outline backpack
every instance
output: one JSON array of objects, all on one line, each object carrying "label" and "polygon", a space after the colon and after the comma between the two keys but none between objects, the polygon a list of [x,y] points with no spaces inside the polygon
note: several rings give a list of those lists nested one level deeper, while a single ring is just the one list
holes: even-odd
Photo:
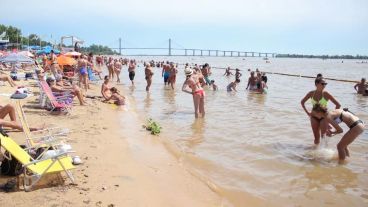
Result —
[{"label": "backpack", "polygon": [[[5,157],[3,161],[1,163],[1,167],[0,165],[2,175],[13,176],[17,176],[23,173],[23,168],[21,163],[16,159],[9,154],[9,152],[5,151]],[[27,147],[24,145],[20,145],[23,149]],[[12,159],[7,159],[7,157],[9,157]]]},{"label": "backpack", "polygon": [[[24,169],[22,165],[16,158],[12,157],[8,151],[5,151],[4,156],[5,154],[3,161],[2,161],[0,166],[2,175],[13,176],[17,176],[21,174],[22,174]],[[34,158],[36,158],[46,149],[44,148],[39,148],[33,152],[31,156]],[[3,131],[4,130],[0,128],[0,133],[4,136],[9,136]],[[20,145],[20,147],[24,149],[27,148],[25,145]],[[1,146],[1,141],[0,143],[0,148]]]},{"label": "backpack", "polygon": [[[1,174],[4,175],[12,176],[16,176],[22,173],[23,171],[22,164],[18,162],[18,160],[14,158],[10,159],[6,159],[9,158],[11,158],[11,156],[9,152],[5,151],[3,160],[0,167],[1,169]],[[0,128],[0,133],[4,136],[9,136],[2,130],[4,129]],[[25,148],[24,144],[20,146],[23,148]],[[0,144],[1,146],[1,141]]]}]

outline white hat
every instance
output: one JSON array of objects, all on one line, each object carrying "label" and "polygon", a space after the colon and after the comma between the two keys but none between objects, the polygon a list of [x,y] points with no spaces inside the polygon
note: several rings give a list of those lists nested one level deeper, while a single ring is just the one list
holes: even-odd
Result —
[{"label": "white hat", "polygon": [[185,68],[184,73],[185,71],[186,76],[192,75],[193,74],[193,70],[190,68]]}]

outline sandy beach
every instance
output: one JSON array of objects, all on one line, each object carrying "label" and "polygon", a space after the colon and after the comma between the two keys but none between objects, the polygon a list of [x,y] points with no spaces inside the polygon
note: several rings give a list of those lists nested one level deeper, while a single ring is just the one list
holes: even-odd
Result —
[{"label": "sandy beach", "polygon": [[[40,125],[44,123],[48,126],[58,126],[70,130],[67,141],[81,158],[83,162],[72,172],[76,179],[75,186],[63,175],[65,183],[49,183],[43,184],[31,192],[26,192],[19,190],[10,193],[0,192],[0,203],[5,206],[136,206],[228,206],[229,204],[225,201],[207,185],[188,171],[180,161],[167,151],[164,145],[159,141],[160,137],[151,135],[142,128],[143,121],[134,110],[134,104],[130,104],[130,109],[125,111],[104,103],[96,99],[88,99],[89,106],[79,106],[74,100],[74,107],[69,115],[51,115],[48,111],[35,108],[37,101],[38,88],[33,87],[34,81],[19,83],[29,87],[36,95],[22,101],[24,111],[30,125]],[[11,132],[10,134],[20,145],[26,141],[22,132]],[[87,95],[99,95],[100,85],[92,85]],[[7,86],[1,86],[1,93],[12,93],[15,89]],[[12,102],[8,97],[0,95],[0,104],[4,105]],[[0,182],[4,184],[9,177],[0,176]],[[129,137],[134,137],[135,142],[129,143],[125,140]],[[49,181],[53,179],[45,178]]]}]

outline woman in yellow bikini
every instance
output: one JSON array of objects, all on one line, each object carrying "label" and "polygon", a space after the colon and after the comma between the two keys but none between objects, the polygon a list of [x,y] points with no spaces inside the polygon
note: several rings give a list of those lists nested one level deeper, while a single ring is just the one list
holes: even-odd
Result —
[{"label": "woman in yellow bikini", "polygon": [[310,99],[313,107],[317,104],[318,104],[323,107],[327,107],[328,101],[330,100],[335,104],[335,108],[338,109],[341,107],[340,103],[328,92],[325,89],[325,88],[327,84],[323,78],[324,77],[320,77],[315,79],[315,82],[316,90],[311,91],[307,93],[305,97],[301,100],[301,104],[304,110],[310,118],[311,126],[313,131],[314,137],[314,141],[315,145],[320,143],[320,138],[325,136],[327,129],[328,124],[324,118],[321,118],[314,115],[313,111],[310,112],[307,110],[305,105],[306,101]]}]

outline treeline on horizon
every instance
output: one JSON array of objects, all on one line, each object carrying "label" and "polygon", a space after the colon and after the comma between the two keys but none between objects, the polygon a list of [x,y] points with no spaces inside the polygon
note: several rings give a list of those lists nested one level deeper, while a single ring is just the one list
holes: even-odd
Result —
[{"label": "treeline on horizon", "polygon": [[312,58],[329,59],[368,59],[368,56],[364,56],[358,55],[355,56],[351,55],[310,55],[292,54],[278,54],[274,57],[279,58]]},{"label": "treeline on horizon", "polygon": [[[20,46],[20,49],[27,48],[28,45],[33,46],[56,46],[50,42],[44,40],[43,41],[41,37],[36,34],[31,34],[27,36],[23,36],[21,30],[21,29],[12,26],[8,26],[1,24],[0,25],[0,36],[4,31],[6,32],[6,36],[9,40],[10,45],[7,49],[18,49]],[[88,53],[92,52],[94,54],[101,54],[110,55],[119,54],[115,51],[114,51],[106,46],[105,46],[93,44],[87,47],[81,47],[81,51],[84,52]],[[65,45],[62,46],[65,47]]]}]

